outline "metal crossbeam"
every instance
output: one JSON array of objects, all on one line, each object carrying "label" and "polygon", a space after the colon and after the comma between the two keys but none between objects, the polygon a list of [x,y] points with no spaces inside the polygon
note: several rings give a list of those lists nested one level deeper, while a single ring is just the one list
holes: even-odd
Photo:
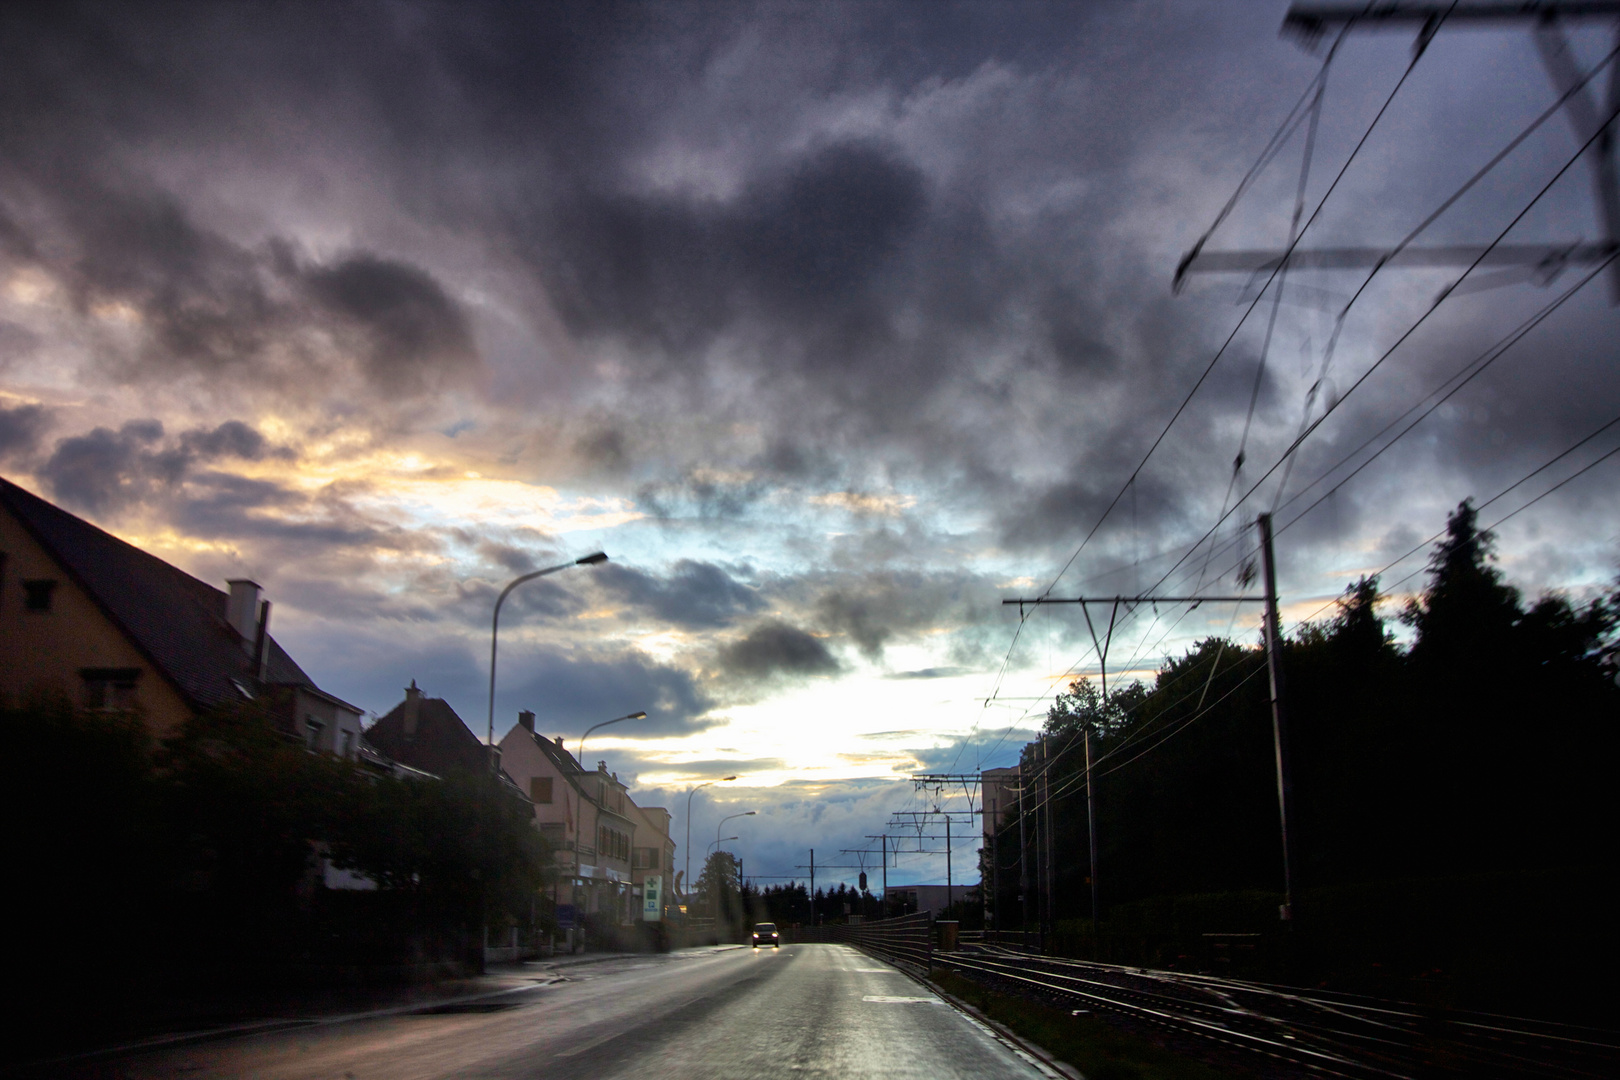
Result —
[{"label": "metal crossbeam", "polygon": [[[1420,55],[1443,25],[1524,23],[1531,27],[1539,56],[1580,144],[1594,139],[1585,155],[1591,168],[1595,207],[1606,238],[1597,243],[1499,245],[1487,252],[1485,244],[1395,248],[1345,247],[1324,249],[1204,251],[1201,243],[1180,260],[1173,281],[1173,291],[1179,292],[1190,273],[1245,273],[1268,276],[1286,269],[1315,270],[1472,266],[1507,268],[1473,281],[1469,292],[1522,281],[1548,286],[1569,266],[1602,264],[1620,250],[1620,169],[1616,162],[1616,125],[1607,119],[1620,107],[1620,64],[1611,66],[1604,108],[1593,102],[1592,87],[1583,87],[1562,26],[1570,22],[1596,20],[1615,22],[1620,41],[1620,0],[1501,0],[1477,3],[1383,3],[1294,4],[1286,14],[1281,29],[1312,50],[1327,31],[1385,30],[1418,27],[1413,49]],[[1620,262],[1609,269],[1611,301],[1620,305]]]}]

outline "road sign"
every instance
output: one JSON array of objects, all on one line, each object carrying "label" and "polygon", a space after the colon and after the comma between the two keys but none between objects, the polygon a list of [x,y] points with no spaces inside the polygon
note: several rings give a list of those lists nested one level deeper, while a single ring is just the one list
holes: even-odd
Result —
[{"label": "road sign", "polygon": [[662,920],[662,875],[646,877],[643,884],[643,908],[642,917],[644,921],[654,922]]}]

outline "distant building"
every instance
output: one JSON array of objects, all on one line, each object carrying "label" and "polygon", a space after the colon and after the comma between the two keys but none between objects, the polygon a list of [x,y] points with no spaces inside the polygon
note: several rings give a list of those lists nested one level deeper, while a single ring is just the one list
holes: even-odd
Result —
[{"label": "distant building", "polygon": [[629,796],[626,786],[600,762],[595,770],[585,770],[564,745],[564,738],[549,739],[534,732],[534,713],[525,711],[499,744],[503,767],[535,804],[536,822],[555,850],[559,877],[558,902],[581,914],[624,926],[641,920],[647,879],[656,878],[662,908],[670,903],[675,846],[669,835],[670,816],[664,808],[640,808]]},{"label": "distant building", "polygon": [[1009,813],[1014,810],[1017,800],[1020,771],[1017,767],[986,769],[981,773],[982,819],[982,832],[987,843],[998,834]]},{"label": "distant building", "polygon": [[354,758],[362,756],[361,709],[319,689],[269,634],[270,605],[255,582],[238,578],[222,591],[0,478],[0,698],[15,704],[36,696],[56,697],[93,710],[139,710],[155,737],[171,736],[194,714],[226,703],[259,700],[268,704],[276,724],[311,749]]},{"label": "distant building", "polygon": [[904,886],[890,886],[887,894],[889,903],[897,909],[899,914],[931,913],[941,918],[950,904],[976,899],[979,893],[979,886],[972,885],[916,884]]}]

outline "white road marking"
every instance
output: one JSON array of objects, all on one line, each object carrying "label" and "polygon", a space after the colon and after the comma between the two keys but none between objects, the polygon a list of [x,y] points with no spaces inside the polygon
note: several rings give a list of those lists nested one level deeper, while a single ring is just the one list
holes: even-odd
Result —
[{"label": "white road marking", "polygon": [[922,1003],[943,1004],[940,998],[932,997],[885,995],[865,995],[862,1000],[866,1002],[885,1003]]}]

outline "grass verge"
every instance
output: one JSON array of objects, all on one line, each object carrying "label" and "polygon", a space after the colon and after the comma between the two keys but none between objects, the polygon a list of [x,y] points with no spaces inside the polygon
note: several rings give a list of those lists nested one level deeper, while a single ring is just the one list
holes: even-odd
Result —
[{"label": "grass verge", "polygon": [[1077,1067],[1088,1080],[1216,1080],[1227,1075],[1203,1063],[1175,1054],[1150,1040],[1120,1030],[1102,1020],[997,991],[945,969],[935,968],[930,974],[931,982],[1054,1055],[1057,1059]]}]

